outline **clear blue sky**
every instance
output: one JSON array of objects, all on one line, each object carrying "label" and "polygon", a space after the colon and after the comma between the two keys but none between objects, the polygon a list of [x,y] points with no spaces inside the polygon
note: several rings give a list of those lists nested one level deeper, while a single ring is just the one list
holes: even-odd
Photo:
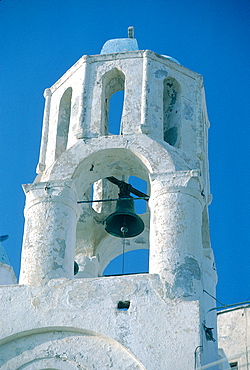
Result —
[{"label": "clear blue sky", "polygon": [[0,114],[1,126],[0,145],[1,191],[0,196],[1,212],[0,235],[9,234],[9,239],[3,243],[16,272],[19,268],[20,254],[23,230],[23,215],[24,197],[21,184],[33,182],[39,153],[42,119],[44,103],[43,92],[45,88],[49,87],[84,54],[98,54],[104,42],[111,38],[127,37],[127,26],[134,26],[140,50],[147,49],[176,58],[180,63],[204,76],[208,110],[211,126],[209,133],[209,148],[212,201],[210,208],[211,239],[216,259],[219,278],[217,293],[218,299],[226,304],[250,300],[250,244],[249,240],[250,224],[249,164],[250,160],[249,141],[250,133],[249,114],[250,92],[249,66],[250,54],[249,36],[250,2],[245,0],[161,0],[110,1],[94,0],[0,0],[0,52],[1,57],[0,82]]}]

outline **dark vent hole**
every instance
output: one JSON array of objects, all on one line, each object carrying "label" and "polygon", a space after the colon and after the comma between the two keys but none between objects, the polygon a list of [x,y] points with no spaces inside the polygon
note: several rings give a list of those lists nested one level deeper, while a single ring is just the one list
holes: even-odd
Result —
[{"label": "dark vent hole", "polygon": [[130,305],[130,301],[119,301],[117,307],[117,309],[126,311],[127,310],[129,309]]},{"label": "dark vent hole", "polygon": [[74,275],[76,275],[79,271],[79,266],[75,260],[74,262]]}]

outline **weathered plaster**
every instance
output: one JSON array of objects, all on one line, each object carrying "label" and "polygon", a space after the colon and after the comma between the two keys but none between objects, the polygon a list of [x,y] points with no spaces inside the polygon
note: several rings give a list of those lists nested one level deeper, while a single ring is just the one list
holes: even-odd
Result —
[{"label": "weathered plaster", "polygon": [[55,182],[39,183],[24,186],[26,194],[25,219],[25,225],[21,264],[20,281],[21,284],[39,284],[47,282],[50,278],[73,277],[73,262],[75,252],[71,245],[75,245],[76,233],[76,221],[79,216],[76,196],[71,186],[70,182]]},{"label": "weathered plaster", "polygon": [[[95,365],[97,369],[112,367],[112,361],[115,369],[146,369],[182,368],[192,369],[194,364],[194,349],[200,344],[199,333],[200,322],[198,301],[186,302],[179,300],[169,300],[166,296],[159,277],[152,275],[139,275],[105,278],[68,280],[62,279],[51,280],[48,285],[41,287],[13,286],[9,288],[0,286],[0,292],[2,299],[0,310],[1,315],[5,315],[5,324],[1,331],[0,352],[0,365],[2,369],[14,369],[31,361],[51,358],[67,362],[87,368],[91,368]],[[126,311],[117,310],[117,305],[119,300],[130,300],[130,308]],[[181,352],[185,347],[185,353]]]},{"label": "weathered plaster", "polygon": [[[203,109],[204,97],[199,91],[203,82],[201,76],[172,61],[147,50],[83,57],[56,83],[50,89],[50,95],[46,104],[44,120],[45,125],[42,145],[41,149],[40,170],[51,166],[55,158],[55,143],[60,99],[67,88],[72,87],[72,96],[70,126],[68,140],[68,149],[74,144],[78,138],[89,138],[99,136],[103,131],[101,127],[103,112],[99,107],[103,97],[102,87],[104,74],[117,68],[125,74],[125,94],[122,120],[123,124],[123,135],[143,132],[151,135],[157,140],[163,140],[162,100],[163,92],[163,81],[167,76],[177,80],[181,88],[181,110],[178,114],[183,117],[184,122],[180,124],[180,132],[183,139],[180,148],[190,157],[198,153],[196,140],[203,135],[202,123],[199,112]],[[193,124],[189,123],[191,117]]]}]

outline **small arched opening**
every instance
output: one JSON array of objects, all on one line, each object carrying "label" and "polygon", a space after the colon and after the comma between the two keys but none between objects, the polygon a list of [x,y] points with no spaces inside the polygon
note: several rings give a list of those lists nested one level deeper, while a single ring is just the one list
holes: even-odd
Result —
[{"label": "small arched opening", "polygon": [[122,134],[122,116],[124,100],[125,80],[125,74],[120,70],[115,68],[103,75],[102,106],[102,134],[106,135],[111,134],[117,135]]},{"label": "small arched opening", "polygon": [[180,119],[181,115],[180,109],[181,111],[180,98],[180,86],[178,82],[173,78],[169,77],[169,78],[164,79],[163,98],[163,135],[164,141],[173,146],[178,147],[180,146],[180,140],[181,142],[180,133]]}]

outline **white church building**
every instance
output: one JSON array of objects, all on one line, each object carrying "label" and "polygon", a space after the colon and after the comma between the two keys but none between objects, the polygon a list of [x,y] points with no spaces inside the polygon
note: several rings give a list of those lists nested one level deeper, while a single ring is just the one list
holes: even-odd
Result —
[{"label": "white church building", "polygon": [[[0,241],[0,370],[88,370],[92,369],[137,370],[248,369],[233,360],[231,365],[222,359],[230,355],[230,347],[218,352],[217,311],[212,309],[215,305],[217,275],[209,235],[208,206],[211,201],[208,166],[208,120],[202,76],[180,65],[175,59],[147,50],[140,50],[133,34],[133,28],[129,28],[129,38],[108,40],[98,55],[85,55],[70,68],[53,86],[45,90],[45,104],[39,163],[37,167],[37,176],[32,184],[23,185],[26,198],[25,219],[20,278],[18,284]],[[104,276],[105,269],[118,255],[137,250],[149,250],[149,266],[147,272]],[[124,90],[122,114],[117,134],[112,133],[109,117],[112,95]],[[134,198],[144,199],[146,209],[138,216],[133,209]],[[146,185],[146,192],[130,184],[131,176],[141,179]],[[218,337],[229,336],[230,330]],[[219,317],[219,326],[222,321],[223,312]]]}]

